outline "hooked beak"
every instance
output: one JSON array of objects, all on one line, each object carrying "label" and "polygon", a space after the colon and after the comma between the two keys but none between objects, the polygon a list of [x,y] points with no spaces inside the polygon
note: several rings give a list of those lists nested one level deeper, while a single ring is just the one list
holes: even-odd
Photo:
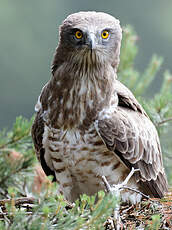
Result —
[{"label": "hooked beak", "polygon": [[90,49],[92,50],[95,49],[97,43],[96,42],[96,36],[92,33],[90,33],[87,39],[86,44],[89,48]]}]

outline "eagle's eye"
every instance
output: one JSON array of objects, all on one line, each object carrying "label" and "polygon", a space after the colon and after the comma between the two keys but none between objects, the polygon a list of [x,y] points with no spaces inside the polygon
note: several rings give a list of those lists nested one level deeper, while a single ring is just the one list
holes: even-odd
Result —
[{"label": "eagle's eye", "polygon": [[82,32],[78,30],[78,31],[75,32],[75,36],[77,39],[81,39],[83,36]]},{"label": "eagle's eye", "polygon": [[109,36],[109,32],[107,30],[103,30],[105,31],[102,31],[101,35],[103,39],[107,39]]}]

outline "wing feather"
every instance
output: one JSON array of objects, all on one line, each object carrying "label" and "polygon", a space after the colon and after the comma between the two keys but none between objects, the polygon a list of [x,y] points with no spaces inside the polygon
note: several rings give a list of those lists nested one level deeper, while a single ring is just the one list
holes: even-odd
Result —
[{"label": "wing feather", "polygon": [[34,142],[34,145],[36,152],[37,157],[40,162],[43,169],[47,176],[52,175],[53,177],[53,181],[55,181],[55,175],[54,171],[51,170],[46,163],[44,156],[45,152],[45,150],[42,143],[44,130],[44,122],[41,113],[41,109],[36,115],[34,122],[32,126],[32,130],[31,130],[33,142]]},{"label": "wing feather", "polygon": [[150,120],[141,106],[129,90],[118,81],[117,87],[117,91],[119,99],[119,105],[116,110],[111,116],[110,118],[104,117],[102,120],[99,116],[98,125],[98,130],[99,134],[105,143],[108,148],[113,151],[119,156],[126,166],[140,169],[140,172],[136,175],[137,181],[141,184],[144,191],[148,194],[155,197],[162,197],[164,193],[168,190],[168,186],[167,181],[164,170],[162,160],[162,155],[160,146],[159,139],[157,132],[153,124]]}]

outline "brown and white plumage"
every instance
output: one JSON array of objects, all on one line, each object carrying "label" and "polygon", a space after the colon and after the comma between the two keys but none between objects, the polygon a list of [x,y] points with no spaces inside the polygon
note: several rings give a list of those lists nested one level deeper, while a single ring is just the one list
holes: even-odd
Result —
[{"label": "brown and white plumage", "polygon": [[[101,178],[103,174],[111,185],[121,183],[128,174],[132,167],[140,169],[129,181],[128,186],[133,187],[153,197],[162,197],[168,188],[167,182],[162,161],[162,155],[157,131],[141,106],[133,95],[130,90],[117,80],[116,72],[119,62],[119,57],[122,34],[118,20],[108,14],[92,12],[80,12],[67,17],[60,28],[60,37],[59,44],[56,50],[52,66],[52,76],[50,80],[43,88],[36,107],[37,114],[32,129],[32,135],[37,155],[45,172],[48,175],[52,174],[59,185],[59,192],[64,194],[67,200],[73,201],[78,198],[80,194],[85,193],[91,195],[104,188]],[[133,203],[140,201],[142,195],[129,191],[123,191],[122,195],[122,199],[131,201]]]}]

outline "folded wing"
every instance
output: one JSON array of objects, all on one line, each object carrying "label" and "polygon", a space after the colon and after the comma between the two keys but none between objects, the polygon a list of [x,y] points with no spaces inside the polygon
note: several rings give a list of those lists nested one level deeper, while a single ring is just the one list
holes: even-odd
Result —
[{"label": "folded wing", "polygon": [[142,188],[145,193],[154,197],[162,197],[164,193],[168,191],[168,186],[163,166],[161,149],[158,135],[156,130],[153,124],[150,120],[141,106],[137,101],[131,92],[123,85],[118,81],[117,82],[116,87],[119,100],[119,104],[115,112],[111,116],[107,118],[106,115],[103,119],[99,118],[98,123],[98,130],[99,134],[108,148],[118,155],[119,157],[127,167],[131,168],[133,167],[140,170],[140,172],[135,174],[136,180],[140,184]]}]

